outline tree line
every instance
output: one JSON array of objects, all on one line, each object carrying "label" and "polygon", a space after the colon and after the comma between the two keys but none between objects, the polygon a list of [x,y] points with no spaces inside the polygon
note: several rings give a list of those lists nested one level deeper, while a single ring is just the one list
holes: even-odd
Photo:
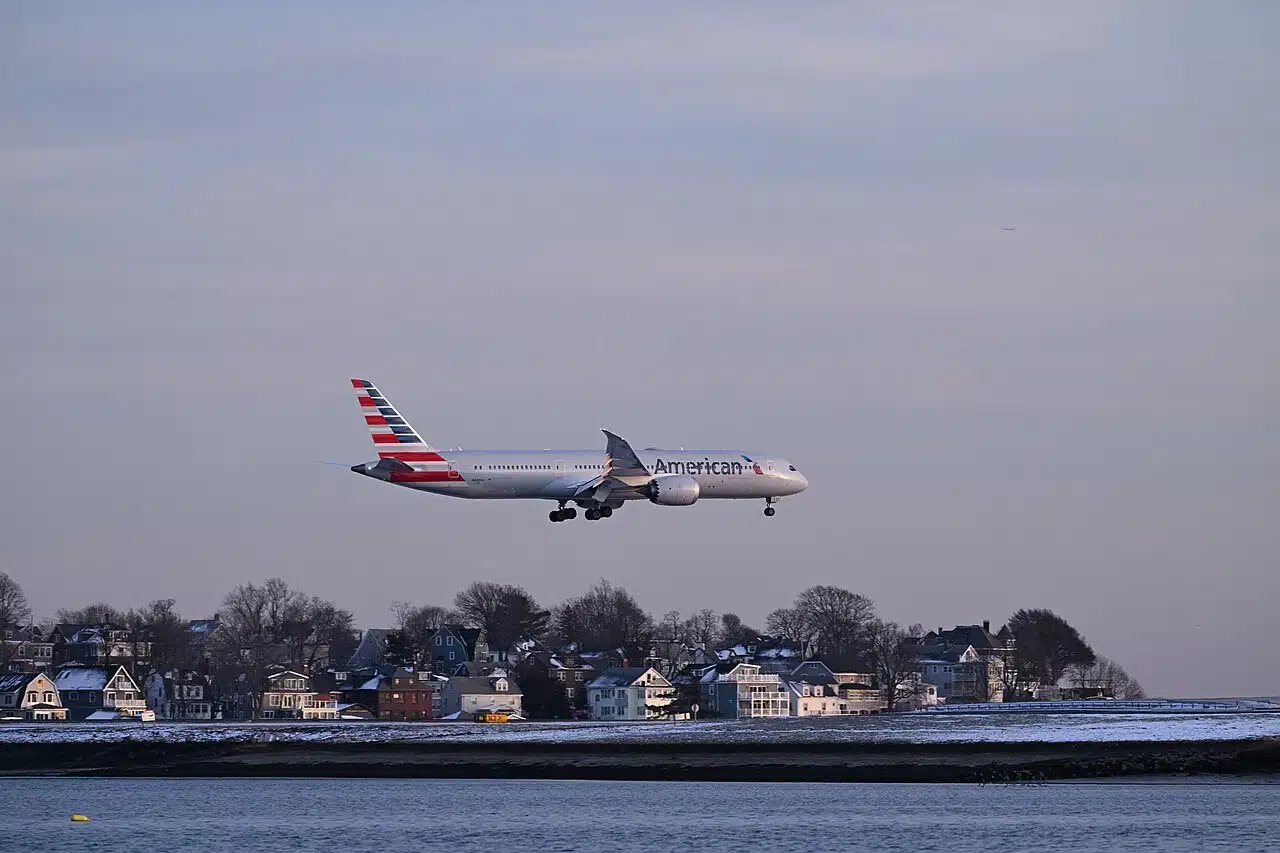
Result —
[{"label": "tree line", "polygon": [[[485,581],[472,582],[456,594],[450,606],[395,601],[390,608],[394,628],[388,640],[389,657],[407,662],[430,660],[429,641],[434,631],[447,623],[480,628],[490,649],[505,651],[528,639],[558,651],[598,652],[617,649],[630,665],[655,658],[674,669],[692,647],[710,650],[755,644],[762,637],[791,644],[805,657],[825,661],[833,670],[868,673],[883,691],[890,706],[906,699],[920,680],[919,623],[907,626],[879,617],[870,597],[833,585],[814,585],[802,591],[790,605],[769,612],[763,631],[744,623],[737,613],[700,609],[686,615],[672,609],[655,619],[626,589],[603,578],[578,595],[547,609],[522,586]],[[260,684],[269,666],[282,663],[312,673],[332,664],[342,665],[356,649],[358,633],[351,612],[331,601],[307,594],[277,577],[260,584],[244,583],[228,592],[216,614],[218,629],[206,637],[195,635],[171,598],[123,611],[102,602],[56,612],[56,622],[83,625],[111,623],[131,638],[149,643],[150,666],[160,669],[205,669],[225,690]],[[1026,697],[1035,685],[1108,684],[1120,699],[1142,696],[1142,687],[1117,664],[1098,655],[1077,629],[1049,609],[1020,609],[1006,621],[1013,647],[1001,656],[1000,675],[1006,698]],[[32,624],[32,612],[18,583],[0,572],[0,637]]]}]

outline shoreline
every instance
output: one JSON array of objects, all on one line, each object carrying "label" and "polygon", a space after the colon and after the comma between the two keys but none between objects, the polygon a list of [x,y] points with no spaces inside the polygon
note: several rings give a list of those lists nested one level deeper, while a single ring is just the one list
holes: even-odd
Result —
[{"label": "shoreline", "polygon": [[0,776],[137,776],[203,778],[302,778],[441,779],[484,778],[660,781],[821,782],[956,782],[995,783],[1152,777],[1280,777],[1280,737],[1230,741],[949,743],[620,743],[420,742],[334,743],[153,742],[0,744]]}]

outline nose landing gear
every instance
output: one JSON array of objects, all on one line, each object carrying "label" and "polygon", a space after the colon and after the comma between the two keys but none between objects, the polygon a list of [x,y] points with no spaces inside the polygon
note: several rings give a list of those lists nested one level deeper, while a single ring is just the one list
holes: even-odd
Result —
[{"label": "nose landing gear", "polygon": [[774,498],[767,498],[765,500],[766,506],[764,510],[764,515],[767,517],[771,517],[776,514],[776,510],[772,505],[774,502]]}]

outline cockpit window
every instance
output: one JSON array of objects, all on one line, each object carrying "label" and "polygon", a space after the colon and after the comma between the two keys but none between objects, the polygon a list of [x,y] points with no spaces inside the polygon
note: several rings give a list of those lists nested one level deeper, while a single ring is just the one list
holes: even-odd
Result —
[{"label": "cockpit window", "polygon": [[788,467],[790,471],[794,472],[797,470],[794,465],[789,465]]}]

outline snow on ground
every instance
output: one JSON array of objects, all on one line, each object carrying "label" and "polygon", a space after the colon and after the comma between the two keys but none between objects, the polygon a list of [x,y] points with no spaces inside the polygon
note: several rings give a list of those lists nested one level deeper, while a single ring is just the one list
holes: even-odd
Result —
[{"label": "snow on ground", "polygon": [[550,723],[532,722],[499,724],[445,723],[188,723],[7,724],[0,727],[0,743],[118,742],[127,740],[173,742],[310,742],[350,743],[413,742],[518,742],[789,743],[830,742],[895,743],[1099,742],[1116,741],[1231,740],[1280,736],[1280,713],[1136,714],[1005,714],[911,715],[641,723]]}]

